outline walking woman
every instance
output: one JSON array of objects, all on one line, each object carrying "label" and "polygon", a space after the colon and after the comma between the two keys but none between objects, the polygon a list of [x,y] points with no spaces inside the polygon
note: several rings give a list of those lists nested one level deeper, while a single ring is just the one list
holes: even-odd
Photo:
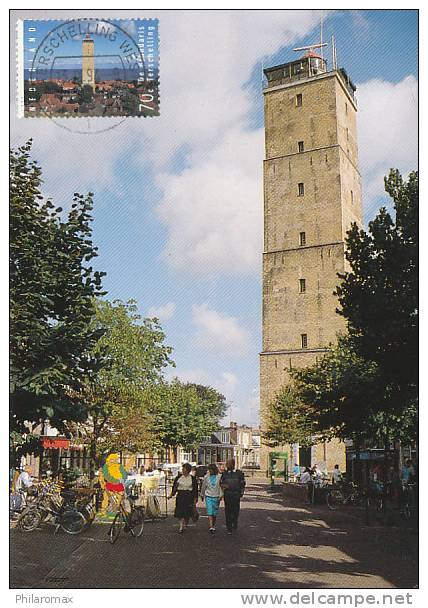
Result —
[{"label": "walking woman", "polygon": [[221,476],[215,463],[213,463],[208,466],[208,471],[202,482],[201,491],[201,497],[206,503],[206,509],[208,517],[209,531],[213,534],[215,530],[216,519],[221,499],[223,496],[223,491],[220,484]]},{"label": "walking woman", "polygon": [[174,516],[180,520],[179,533],[183,533],[186,529],[196,505],[198,498],[198,490],[196,477],[190,475],[191,469],[191,465],[185,463],[182,467],[182,474],[179,474],[174,480],[170,498],[176,495],[176,502]]}]

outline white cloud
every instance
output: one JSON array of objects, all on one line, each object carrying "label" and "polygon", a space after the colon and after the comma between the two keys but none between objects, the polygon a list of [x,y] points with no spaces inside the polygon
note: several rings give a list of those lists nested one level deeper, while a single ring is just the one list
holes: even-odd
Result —
[{"label": "white cloud", "polygon": [[[254,109],[255,96],[261,97],[261,93],[246,85],[257,62],[270,63],[269,56],[319,27],[319,11],[162,11],[160,26],[161,48],[161,116],[150,120],[128,119],[121,125],[106,132],[93,135],[70,133],[48,119],[22,119],[12,124],[13,139],[20,144],[31,134],[34,138],[34,153],[42,164],[47,189],[55,198],[55,202],[64,206],[64,193],[93,190],[98,204],[97,191],[108,188],[120,200],[133,185],[132,180],[146,181],[145,172],[148,165],[153,169],[161,197],[156,211],[166,229],[165,247],[161,255],[173,270],[200,275],[256,274],[259,270],[262,245],[262,181],[263,131],[249,130],[249,115]],[[373,80],[358,85],[360,162],[366,210],[370,211],[375,197],[383,192],[383,176],[390,166],[398,166],[404,173],[415,166],[417,150],[417,83],[412,75],[397,83]],[[112,126],[116,119],[79,119],[57,120],[63,127],[99,129],[108,120]],[[176,154],[186,150],[184,169],[173,162]],[[362,27],[361,15],[356,12],[353,16]],[[140,175],[135,175],[135,166],[139,167]]]},{"label": "white cloud", "polygon": [[258,270],[262,245],[262,135],[260,131],[246,133],[234,132],[200,163],[184,171],[181,175],[161,175],[158,183],[163,185],[164,195],[158,209],[159,216],[168,227],[168,237],[163,255],[173,269],[202,274],[235,273],[245,274]]},{"label": "white cloud", "polygon": [[[195,11],[162,11],[160,23],[161,51],[161,117],[148,120],[128,119],[120,126],[104,133],[89,136],[67,132],[57,124],[67,128],[97,129],[108,120],[114,125],[116,119],[63,119],[56,124],[45,118],[19,121],[14,128],[17,142],[21,144],[29,130],[35,139],[34,152],[42,164],[49,191],[61,200],[64,192],[110,189],[120,197],[129,178],[121,161],[127,157],[144,169],[149,164],[157,174],[157,184],[164,193],[157,212],[168,232],[163,257],[173,269],[201,274],[214,272],[227,274],[257,272],[260,258],[262,223],[262,181],[263,133],[248,131],[249,112],[254,108],[254,90],[245,86],[257,61],[272,54],[318,27],[320,12],[315,10],[269,11]],[[179,176],[172,160],[177,152],[184,149],[188,152],[186,168]]]},{"label": "white cloud", "polygon": [[405,174],[417,166],[418,129],[417,84],[416,78],[410,75],[397,83],[388,82],[376,79],[358,85],[357,91],[359,108],[358,117],[358,130],[360,161],[360,165],[363,181],[363,192],[366,213],[370,215],[376,212],[374,197],[384,194],[383,177],[391,167],[398,168]]},{"label": "white cloud", "polygon": [[218,376],[208,372],[206,370],[199,368],[188,368],[190,369],[169,370],[168,375],[169,380],[176,377],[183,381],[207,386],[211,386],[224,395],[225,395],[226,399],[230,399],[234,395],[238,382],[237,376],[231,372],[227,371],[222,373]]},{"label": "white cloud", "polygon": [[222,377],[224,381],[225,391],[229,393],[233,393],[236,387],[238,380],[238,379],[235,374],[234,374],[230,372],[223,372]]},{"label": "white cloud", "polygon": [[161,322],[165,322],[171,319],[175,312],[176,308],[176,304],[173,302],[169,302],[163,306],[149,308],[147,315],[150,318],[158,318]]},{"label": "white cloud", "polygon": [[223,354],[239,358],[248,352],[250,336],[248,330],[240,326],[236,318],[224,315],[212,309],[206,304],[193,307],[193,322],[197,328],[194,340],[194,345]]},{"label": "white cloud", "polygon": [[[164,191],[157,213],[167,228],[167,240],[163,257],[174,270],[196,274],[245,274],[258,272],[262,245],[262,183],[263,131],[248,131],[249,112],[254,108],[254,96],[262,93],[245,86],[257,61],[306,34],[319,23],[319,11],[198,11],[174,14],[173,23],[162,18],[161,31],[162,40],[173,31],[178,45],[162,47],[161,121],[150,123],[153,128],[151,151],[153,161],[159,170],[157,184]],[[174,154],[183,148],[187,151],[186,168],[178,174],[168,163]]]}]

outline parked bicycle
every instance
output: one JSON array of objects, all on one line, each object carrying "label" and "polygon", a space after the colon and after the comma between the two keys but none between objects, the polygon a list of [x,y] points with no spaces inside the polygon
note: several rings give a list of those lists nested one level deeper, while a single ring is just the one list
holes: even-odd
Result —
[{"label": "parked bicycle", "polygon": [[402,490],[400,512],[403,518],[407,520],[411,519],[417,516],[418,512],[417,485],[416,483],[407,483],[402,485]]},{"label": "parked bicycle", "polygon": [[[145,520],[145,512],[144,507],[135,505],[136,500],[140,497],[133,486],[117,496],[117,502],[118,510],[112,523],[108,533],[111,544],[115,543],[123,530],[124,533],[130,533],[131,536],[136,538],[141,536],[143,532]],[[128,502],[130,508],[128,511],[124,502]]]},{"label": "parked bicycle", "polygon": [[31,487],[26,491],[21,489],[11,493],[10,496],[10,508],[9,512],[10,516],[10,520],[16,520],[26,507],[33,503],[37,495],[37,491]]},{"label": "parked bicycle", "polygon": [[[86,518],[82,510],[82,505],[76,506],[76,492],[62,490],[59,485],[46,484],[41,490],[36,500],[31,504],[25,508],[18,519],[17,524],[20,529],[27,532],[35,530],[42,522],[53,523],[55,530],[55,534],[60,529],[69,534],[79,534],[89,522],[89,513]],[[91,497],[87,502],[92,501]]]},{"label": "parked bicycle", "polygon": [[326,503],[330,510],[335,510],[346,505],[361,506],[364,498],[362,493],[356,484],[350,483],[352,484],[337,484],[328,491],[326,495]]}]

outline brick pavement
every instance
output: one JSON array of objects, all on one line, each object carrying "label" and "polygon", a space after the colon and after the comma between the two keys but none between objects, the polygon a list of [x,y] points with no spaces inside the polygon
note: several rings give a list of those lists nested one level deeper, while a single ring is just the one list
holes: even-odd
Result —
[{"label": "brick pavement", "polygon": [[122,536],[113,547],[108,542],[106,525],[95,525],[81,535],[74,537],[63,534],[54,535],[51,526],[27,534],[11,529],[11,588],[91,588],[95,587],[164,588],[234,588],[395,587],[414,588],[417,584],[417,531],[375,526],[368,528],[347,513],[331,513],[324,506],[308,507],[285,499],[278,493],[272,493],[262,480],[252,479],[242,505],[239,531],[233,536],[225,535],[224,514],[221,509],[216,536],[211,536],[207,530],[207,521],[202,508],[200,521],[182,535],[177,534],[177,522],[172,518],[147,524],[140,540]]}]

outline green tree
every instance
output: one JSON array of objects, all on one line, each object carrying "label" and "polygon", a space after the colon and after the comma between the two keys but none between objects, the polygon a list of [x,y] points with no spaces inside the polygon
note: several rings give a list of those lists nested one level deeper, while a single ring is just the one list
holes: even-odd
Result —
[{"label": "green tree", "polygon": [[312,366],[291,371],[292,387],[285,387],[271,405],[267,439],[275,443],[300,442],[309,434],[318,441],[333,438],[352,439],[357,449],[366,441],[387,446],[394,440],[410,441],[416,438],[417,429],[418,309],[417,263],[418,259],[417,234],[418,176],[413,171],[405,183],[397,170],[392,170],[385,180],[385,188],[394,201],[395,221],[384,207],[370,224],[367,232],[353,225],[347,236],[347,257],[351,270],[339,277],[343,280],[337,289],[341,309],[337,311],[348,320],[348,334],[338,339],[338,344]]},{"label": "green tree", "polygon": [[30,433],[30,427],[49,419],[53,426],[63,431],[63,420],[85,420],[86,414],[85,407],[74,397],[91,366],[86,354],[100,336],[99,330],[89,324],[94,313],[93,302],[94,296],[102,295],[102,272],[94,271],[90,263],[97,254],[92,242],[92,193],[85,196],[75,193],[70,211],[64,219],[61,207],[55,207],[51,201],[43,198],[40,189],[42,178],[41,168],[30,158],[31,141],[10,154],[10,330],[11,395],[10,404],[10,427],[14,437],[24,437],[20,450],[26,451],[25,436]]},{"label": "green tree", "polygon": [[374,437],[376,430],[373,426],[373,416],[383,399],[377,392],[377,366],[372,362],[367,362],[356,354],[349,345],[346,338],[341,337],[336,346],[332,348],[312,366],[291,371],[297,398],[309,408],[306,415],[311,420],[318,440],[326,441],[334,437],[341,439],[353,439],[359,446],[364,438]]},{"label": "green tree", "polygon": [[46,93],[49,94],[49,93],[58,94],[62,93],[62,87],[54,82],[48,81],[35,83],[28,80],[24,82],[24,94],[25,104],[30,104],[29,99],[39,101],[42,95]]},{"label": "green tree", "polygon": [[79,95],[79,104],[82,105],[87,104],[91,104],[93,100],[94,92],[91,85],[87,84],[85,84],[82,88]]},{"label": "green tree", "polygon": [[140,102],[138,93],[135,89],[133,90],[124,90],[121,95],[122,106],[125,113],[132,115],[138,115],[139,111],[139,106]]},{"label": "green tree", "polygon": [[268,410],[266,429],[263,434],[263,437],[268,446],[274,447],[281,445],[297,443],[303,446],[309,446],[313,444],[313,439],[318,431],[313,408],[302,401],[293,385],[285,385],[275,398],[269,405]]},{"label": "green tree", "polygon": [[213,388],[190,383],[182,383],[176,378],[170,383],[164,383],[159,385],[154,393],[150,395],[149,412],[151,419],[150,428],[152,439],[152,450],[162,449],[175,451],[178,446],[188,449],[194,449],[209,435],[218,428],[221,418],[226,414],[226,404],[224,396]]},{"label": "green tree", "polygon": [[346,239],[347,250],[346,256],[352,270],[340,276],[342,281],[337,290],[340,306],[338,312],[347,319],[349,343],[358,356],[377,365],[377,392],[383,396],[378,409],[384,421],[391,420],[391,434],[399,432],[394,421],[404,419],[416,421],[414,414],[416,410],[418,377],[418,173],[411,172],[406,182],[397,170],[391,170],[385,181],[385,190],[393,199],[395,218],[383,208],[369,225],[367,232],[353,225]]},{"label": "green tree", "polygon": [[[92,472],[99,463],[100,455],[107,450],[124,450],[139,451],[146,448],[148,431],[147,397],[157,384],[161,382],[164,368],[173,363],[170,358],[172,348],[164,344],[165,335],[156,319],[141,319],[135,301],[131,300],[125,303],[119,300],[112,302],[98,300],[95,305],[95,316],[92,322],[93,330],[100,332],[101,336],[89,353],[90,359],[100,362],[100,369],[97,374],[89,376],[79,395],[88,413],[88,419],[78,430],[82,438],[90,447]],[[76,433],[77,427],[72,425],[68,428],[72,433]]]}]

